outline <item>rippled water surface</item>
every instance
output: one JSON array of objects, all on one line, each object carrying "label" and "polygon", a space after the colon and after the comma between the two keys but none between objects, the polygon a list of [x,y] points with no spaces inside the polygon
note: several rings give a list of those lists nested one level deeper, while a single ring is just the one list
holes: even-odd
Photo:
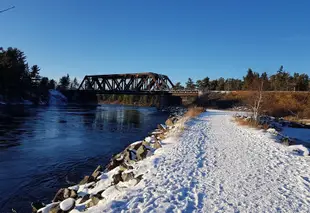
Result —
[{"label": "rippled water surface", "polygon": [[67,106],[57,107],[23,107],[19,106],[0,108],[0,213],[11,212],[12,206],[19,212],[31,212],[30,203],[39,200],[49,203],[59,188],[68,186],[80,181],[84,175],[88,175],[99,165],[105,165],[113,154],[121,151],[130,143],[144,138],[148,132],[154,129],[158,123],[164,122],[168,115],[158,111],[154,108],[132,107],[103,105],[88,107]]}]

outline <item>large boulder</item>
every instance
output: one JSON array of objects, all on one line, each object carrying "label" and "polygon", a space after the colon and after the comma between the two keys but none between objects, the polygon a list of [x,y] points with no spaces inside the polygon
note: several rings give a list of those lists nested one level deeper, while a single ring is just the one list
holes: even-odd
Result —
[{"label": "large boulder", "polygon": [[68,198],[66,199],[60,203],[60,209],[63,211],[68,211],[72,210],[75,206],[75,200],[72,198]]}]

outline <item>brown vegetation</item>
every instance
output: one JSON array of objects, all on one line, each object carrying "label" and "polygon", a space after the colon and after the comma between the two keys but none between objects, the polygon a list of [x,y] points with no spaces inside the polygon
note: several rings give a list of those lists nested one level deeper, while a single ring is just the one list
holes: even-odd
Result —
[{"label": "brown vegetation", "polygon": [[234,118],[237,123],[238,124],[242,126],[249,126],[254,128],[258,128],[258,129],[260,128],[258,124],[255,120],[251,119],[245,120],[247,119],[239,118]]},{"label": "brown vegetation", "polygon": [[[262,109],[263,114],[265,114],[277,117],[284,117],[288,116],[293,117],[297,119],[310,118],[310,92],[263,92]],[[236,91],[231,93],[230,93],[223,96],[222,99],[227,100],[232,100],[237,101],[241,105],[246,105],[247,100],[251,99],[254,95],[254,91]]]},{"label": "brown vegetation", "polygon": [[185,115],[186,117],[190,117],[190,118],[198,116],[200,114],[205,111],[205,108],[201,107],[191,107],[191,109],[190,107]]}]

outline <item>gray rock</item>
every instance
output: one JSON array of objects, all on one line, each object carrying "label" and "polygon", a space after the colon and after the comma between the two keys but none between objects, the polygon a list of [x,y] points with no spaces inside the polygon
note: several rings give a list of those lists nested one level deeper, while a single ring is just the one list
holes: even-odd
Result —
[{"label": "gray rock", "polygon": [[148,150],[147,149],[145,146],[146,145],[141,145],[143,146],[140,146],[136,153],[137,155],[137,160],[139,161],[145,159],[147,155]]},{"label": "gray rock", "polygon": [[112,177],[114,186],[115,185],[118,184],[121,180],[122,182],[122,173],[120,172],[116,174],[115,173]]},{"label": "gray rock", "polygon": [[82,200],[78,203],[81,204],[87,201],[88,199],[89,201],[90,195],[89,194],[85,194],[87,195],[83,196]]},{"label": "gray rock", "polygon": [[100,198],[96,196],[92,196],[91,199],[91,201],[86,204],[86,207],[89,208],[98,204],[100,200]]},{"label": "gray rock", "polygon": [[72,198],[68,198],[66,199],[59,204],[61,205],[59,205],[61,210],[65,211],[69,211],[73,209],[75,206],[75,200]]},{"label": "gray rock", "polygon": [[63,201],[65,199],[64,196],[65,189],[63,188],[61,188],[61,190],[60,188],[53,199],[53,202]]},{"label": "gray rock", "polygon": [[123,172],[121,175],[123,183],[124,182],[126,182],[134,178],[134,173],[132,172],[126,173],[128,172]]}]

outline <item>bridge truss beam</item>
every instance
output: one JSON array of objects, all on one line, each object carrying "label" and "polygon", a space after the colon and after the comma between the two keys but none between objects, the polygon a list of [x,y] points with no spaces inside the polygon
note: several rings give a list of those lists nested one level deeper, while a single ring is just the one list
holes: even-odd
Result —
[{"label": "bridge truss beam", "polygon": [[174,86],[170,79],[166,75],[162,75],[154,73],[134,73],[132,74],[123,74],[101,75],[86,75],[80,85],[78,90],[85,90],[107,92],[144,92],[163,91],[167,91],[171,90]]}]

